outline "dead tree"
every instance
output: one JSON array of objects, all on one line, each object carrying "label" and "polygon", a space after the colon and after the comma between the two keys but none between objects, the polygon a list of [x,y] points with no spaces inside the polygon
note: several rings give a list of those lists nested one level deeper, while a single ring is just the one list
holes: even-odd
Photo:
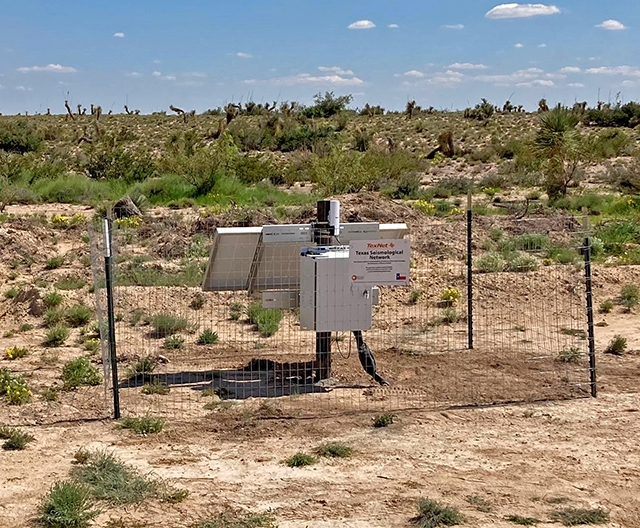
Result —
[{"label": "dead tree", "polygon": [[83,105],[79,104],[77,106],[77,111],[78,115],[82,115],[81,106]]},{"label": "dead tree", "polygon": [[548,112],[549,110],[546,99],[543,98],[539,101],[538,106],[538,111],[539,113]]},{"label": "dead tree", "polygon": [[96,121],[100,121],[99,120],[102,114],[102,108],[101,106],[97,106],[94,110],[94,114],[96,118]]},{"label": "dead tree", "polygon": [[225,107],[226,117],[226,124],[229,125],[232,120],[237,116],[241,108],[240,106],[232,103],[230,103]]},{"label": "dead tree", "polygon": [[73,120],[75,119],[74,115],[68,103],[68,99],[67,101],[66,99],[64,104],[66,109],[68,113],[68,116]]},{"label": "dead tree", "polygon": [[48,116],[52,115],[51,114],[50,108],[47,108],[47,110],[46,115]]},{"label": "dead tree", "polygon": [[124,108],[124,109],[127,115],[131,115],[132,113],[129,109],[127,105],[125,103]]},{"label": "dead tree", "polygon": [[169,105],[170,110],[174,112],[179,115],[183,115],[185,114],[184,110],[181,109],[172,105]]},{"label": "dead tree", "polygon": [[414,113],[416,110],[416,102],[417,101],[413,100],[409,102],[408,101],[406,107],[405,112],[407,116],[407,119],[411,119],[413,117]]},{"label": "dead tree", "polygon": [[93,115],[94,115],[95,111],[94,105],[92,102],[90,105],[90,114]]}]

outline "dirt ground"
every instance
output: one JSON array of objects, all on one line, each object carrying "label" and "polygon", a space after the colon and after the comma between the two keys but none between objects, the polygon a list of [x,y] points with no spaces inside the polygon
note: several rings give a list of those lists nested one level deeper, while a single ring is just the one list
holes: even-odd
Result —
[{"label": "dirt ground", "polygon": [[[186,501],[176,505],[150,502],[124,508],[106,508],[94,524],[102,528],[117,519],[127,520],[122,526],[185,527],[224,510],[272,512],[281,528],[324,527],[384,527],[407,526],[420,498],[436,499],[459,508],[466,515],[465,527],[514,526],[503,517],[514,514],[548,520],[551,510],[566,507],[602,508],[610,512],[610,527],[640,527],[640,396],[637,391],[640,357],[633,355],[624,359],[600,357],[601,392],[598,398],[561,402],[400,414],[389,428],[373,429],[370,414],[346,415],[323,419],[303,420],[258,419],[252,416],[215,414],[196,423],[169,421],[161,434],[142,438],[116,428],[112,421],[79,422],[25,428],[37,438],[25,451],[0,452],[0,527],[32,527],[39,502],[51,484],[68,476],[74,454],[79,448],[104,449],[141,469],[190,492]],[[351,459],[324,460],[308,468],[289,469],[281,461],[299,451],[309,452],[325,440],[340,440],[356,449]],[[479,512],[467,499],[479,495],[491,504],[491,512]]]},{"label": "dirt ground", "polygon": [[[61,361],[84,353],[77,329],[67,345],[52,352],[41,345],[45,331],[40,306],[7,299],[0,300],[3,333],[0,348],[28,344],[33,354],[18,363],[0,359],[0,366],[27,375],[39,398],[23,407],[0,405],[0,423],[19,424],[36,439],[23,451],[0,451],[0,528],[35,527],[39,502],[53,483],[68,478],[74,455],[80,448],[108,450],[142,471],[189,491],[189,498],[175,505],[153,501],[134,506],[104,508],[94,524],[97,528],[186,527],[224,511],[269,512],[280,528],[371,527],[408,526],[420,498],[431,498],[462,510],[468,527],[515,526],[504,518],[511,514],[539,518],[539,527],[550,526],[550,512],[563,508],[602,508],[610,513],[609,527],[640,527],[640,392],[640,326],[636,313],[615,312],[596,316],[599,397],[553,402],[398,413],[395,423],[386,428],[372,428],[373,410],[304,419],[269,418],[241,406],[205,413],[197,395],[199,413],[170,417],[162,433],[145,437],[136,436],[108,420],[63,421],[79,409],[91,417],[90,406],[101,398],[102,386],[68,394],[59,405],[41,401],[43,388],[58,382]],[[80,229],[53,229],[38,219],[17,219],[0,231],[0,275],[6,290],[11,286],[36,284],[42,294],[57,280],[80,276],[88,283],[83,289],[64,292],[65,303],[92,303],[87,245]],[[499,280],[487,276],[483,303],[501,307],[502,325],[510,337],[514,327],[530,322],[515,318],[517,303],[539,306],[550,284],[562,284],[581,303],[582,293],[570,289],[579,282],[568,269],[553,276],[547,269],[534,273],[522,289],[507,274]],[[619,294],[621,284],[640,283],[640,266],[610,267],[597,265],[594,274],[595,305]],[[454,224],[443,222],[415,241],[417,259],[423,252],[456,257],[465,241]],[[282,461],[298,451],[309,452],[328,439],[345,442],[356,450],[350,459],[323,460],[307,468],[290,469]],[[429,370],[414,368],[421,357],[392,348],[379,355],[379,364],[394,377],[413,372],[421,380]],[[603,348],[616,333],[628,338],[629,352],[621,358],[604,354]],[[65,266],[49,271],[44,264],[51,254],[65,255]],[[497,389],[498,369],[509,365],[503,359],[484,374]],[[383,338],[390,315],[378,314],[377,339]],[[415,322],[403,296],[391,304],[404,307],[407,323]],[[445,339],[459,338],[455,325],[441,328]],[[443,368],[439,388],[456,387]],[[398,209],[379,221],[393,221],[406,215]],[[48,216],[57,211],[54,206],[30,211]],[[450,283],[430,284],[435,295]],[[89,214],[82,208],[66,209],[65,214]],[[474,377],[473,363],[465,355],[464,364]],[[359,372],[355,356],[347,372]],[[361,216],[349,221],[370,220],[363,206]],[[497,320],[489,310],[485,319],[495,326]],[[491,506],[478,510],[478,496]],[[561,379],[555,358],[553,380]],[[29,331],[17,331],[23,322],[32,325]],[[527,369],[521,368],[513,378],[524,378]],[[176,297],[168,297],[172,309],[177,309]],[[553,342],[563,339],[555,328]],[[409,329],[402,336],[409,348]],[[493,225],[480,225],[486,233]],[[27,214],[16,208],[11,214]]]}]

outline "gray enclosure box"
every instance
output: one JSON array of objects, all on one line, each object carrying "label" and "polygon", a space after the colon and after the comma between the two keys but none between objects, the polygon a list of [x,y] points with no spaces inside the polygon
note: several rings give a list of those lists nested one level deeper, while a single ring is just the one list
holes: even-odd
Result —
[{"label": "gray enclosure box", "polygon": [[370,329],[372,324],[372,306],[377,293],[372,286],[354,285],[349,276],[349,249],[344,247],[328,247],[326,248],[311,248],[304,252],[300,258],[300,324],[302,329],[324,332],[364,330]]}]

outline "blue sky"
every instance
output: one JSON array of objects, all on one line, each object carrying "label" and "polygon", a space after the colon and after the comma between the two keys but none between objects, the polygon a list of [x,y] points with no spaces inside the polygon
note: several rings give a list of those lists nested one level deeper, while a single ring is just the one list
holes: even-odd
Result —
[{"label": "blue sky", "polygon": [[29,111],[63,113],[65,97],[73,104],[100,104],[105,111],[121,112],[124,104],[148,112],[168,109],[169,104],[202,111],[233,101],[297,100],[308,104],[315,93],[327,91],[354,95],[354,107],[367,102],[401,110],[407,101],[415,98],[422,107],[463,108],[485,97],[499,105],[508,99],[533,110],[541,97],[568,104],[578,101],[614,100],[619,91],[623,100],[640,100],[640,3],[636,0],[566,0],[560,3],[520,4],[481,0],[244,0],[233,2],[194,0],[110,0],[0,0],[0,112],[7,114]]}]

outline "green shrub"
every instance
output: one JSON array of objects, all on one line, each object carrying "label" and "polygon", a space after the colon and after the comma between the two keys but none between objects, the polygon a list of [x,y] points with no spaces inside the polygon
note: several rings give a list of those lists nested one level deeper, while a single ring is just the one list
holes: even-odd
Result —
[{"label": "green shrub", "polygon": [[75,290],[83,288],[87,284],[83,279],[78,277],[70,277],[72,278],[63,279],[55,283],[55,287],[61,290]]},{"label": "green shrub", "polygon": [[187,319],[183,317],[176,316],[167,312],[163,312],[152,316],[149,320],[150,325],[153,327],[153,333],[154,337],[161,338],[169,336],[180,332],[186,330],[189,326]]},{"label": "green shrub", "polygon": [[4,450],[23,450],[29,442],[34,440],[33,436],[20,430],[10,427],[0,426],[0,439],[6,440],[5,441],[2,446]]},{"label": "green shrub", "polygon": [[260,302],[254,302],[249,307],[247,311],[250,323],[254,324],[262,337],[269,337],[274,335],[278,330],[283,316],[281,310],[271,309],[265,309],[262,307]]},{"label": "green shrub", "polygon": [[142,394],[149,395],[157,394],[164,395],[169,394],[170,390],[169,386],[165,383],[155,380],[150,383],[146,384],[142,387]]},{"label": "green shrub", "polygon": [[317,460],[314,456],[310,455],[300,452],[298,452],[285,460],[284,462],[287,466],[292,467],[302,467],[311,465],[315,464]]},{"label": "green shrub", "polygon": [[274,518],[267,514],[220,513],[217,517],[197,522],[193,526],[193,528],[275,528]]},{"label": "green shrub", "polygon": [[0,371],[0,396],[4,396],[6,401],[10,405],[21,405],[31,401],[32,393],[23,377],[18,375],[13,375],[9,370],[2,368]]},{"label": "green shrub", "polygon": [[56,482],[45,497],[40,506],[40,520],[46,528],[84,528],[100,513],[92,509],[93,505],[90,490],[84,485],[74,482]]},{"label": "green shrub", "polygon": [[38,151],[43,144],[43,140],[41,136],[33,125],[25,120],[17,121],[3,121],[0,125],[0,150],[21,154]]},{"label": "green shrub", "polygon": [[441,526],[449,526],[458,525],[464,522],[464,517],[457,509],[442,505],[435,501],[428,499],[424,499],[419,502],[417,515],[411,519],[411,523],[421,528],[435,528]]},{"label": "green shrub", "polygon": [[606,314],[611,312],[614,306],[614,305],[612,300],[605,300],[600,304],[599,308],[599,312],[602,313]]},{"label": "green shrub", "polygon": [[76,463],[71,472],[72,477],[80,484],[87,487],[90,493],[95,499],[102,500],[114,505],[138,504],[147,499],[154,498],[160,496],[163,490],[163,484],[159,481],[146,478],[139,474],[137,470],[125,464],[113,455],[105,452],[94,452],[80,451],[75,455]]},{"label": "green shrub", "polygon": [[525,272],[538,270],[539,265],[539,261],[533,256],[523,253],[516,253],[508,256],[506,264],[506,271],[517,272]]},{"label": "green shrub", "polygon": [[51,270],[59,268],[64,264],[64,256],[57,255],[59,256],[50,257],[46,262],[45,267],[47,270]]},{"label": "green shrub", "polygon": [[156,368],[156,360],[150,356],[146,356],[135,361],[127,370],[127,377],[130,379],[134,378],[143,377],[142,378],[150,376]]},{"label": "green shrub", "polygon": [[61,324],[64,319],[64,312],[56,308],[50,308],[45,311],[44,318],[44,323],[47,328],[51,328],[60,324]]},{"label": "green shrub", "polygon": [[622,305],[630,312],[636,305],[637,307],[640,297],[640,293],[638,287],[634,285],[626,285],[622,287],[620,296]]},{"label": "green shrub", "polygon": [[240,319],[244,310],[244,306],[242,303],[238,303],[236,302],[231,305],[229,309],[229,316],[231,320],[235,320],[236,321]]},{"label": "green shrub", "polygon": [[50,347],[57,347],[62,346],[70,334],[69,330],[66,326],[62,325],[57,325],[50,328],[47,332],[45,336],[44,345]]},{"label": "green shrub", "polygon": [[535,525],[541,522],[541,521],[535,518],[530,517],[526,517],[518,515],[509,515],[505,517],[506,520],[515,524],[528,526]]},{"label": "green shrub", "polygon": [[581,350],[576,347],[571,347],[561,351],[558,358],[561,362],[567,363],[571,363],[579,361],[583,355]]},{"label": "green shrub", "polygon": [[423,294],[422,290],[414,289],[410,292],[408,304],[415,305]]},{"label": "green shrub", "polygon": [[172,335],[165,338],[163,345],[165,349],[171,350],[175,350],[182,349],[185,341],[183,337],[179,335]]},{"label": "green shrub", "polygon": [[14,360],[23,358],[29,355],[29,349],[25,347],[14,346],[9,348],[5,351],[5,355],[6,359],[10,360]]},{"label": "green shrub", "polygon": [[304,109],[304,116],[311,118],[328,118],[345,111],[346,107],[350,104],[353,99],[352,95],[335,96],[333,92],[325,92],[325,94],[317,93],[314,97],[314,105]]},{"label": "green shrub", "polygon": [[621,356],[626,352],[627,346],[627,338],[620,335],[615,335],[605,349],[603,353]]},{"label": "green shrub", "polygon": [[475,260],[475,266],[479,273],[495,273],[504,271],[506,264],[504,260],[500,254],[494,253],[487,253]]},{"label": "green shrub", "polygon": [[106,146],[102,144],[91,145],[88,151],[88,159],[83,168],[90,178],[101,180],[118,179],[122,179],[128,182],[142,181],[152,176],[156,171],[155,161],[152,156],[144,152],[138,152],[134,153],[128,152],[121,146]]},{"label": "green shrub", "polygon": [[141,435],[155,434],[161,432],[164,426],[165,422],[164,418],[154,417],[150,415],[147,415],[143,417],[126,417],[120,420],[120,428],[132,430],[135,433]]},{"label": "green shrub", "polygon": [[599,225],[595,231],[595,236],[602,241],[605,252],[612,255],[622,255],[626,250],[629,244],[640,244],[640,224],[634,220],[615,220],[617,221],[605,222]]},{"label": "green shrub", "polygon": [[334,458],[349,458],[353,453],[353,448],[345,444],[338,442],[329,442],[320,445],[315,449],[315,453],[319,456],[329,457]]},{"label": "green shrub", "polygon": [[46,294],[43,298],[44,305],[48,308],[55,308],[59,306],[62,302],[64,298],[62,295],[55,291],[51,291]]},{"label": "green shrub", "polygon": [[86,357],[79,357],[66,362],[63,368],[61,377],[63,382],[63,386],[65,390],[72,390],[81,386],[94,386],[99,384],[103,381],[97,367],[92,364]]},{"label": "green shrub", "polygon": [[451,307],[446,307],[442,313],[441,322],[445,324],[453,324],[457,322],[460,318],[455,308]]},{"label": "green shrub", "polygon": [[200,345],[212,345],[218,342],[218,335],[215,331],[209,330],[205,330],[199,337],[197,343]]},{"label": "green shrub", "polygon": [[194,295],[189,305],[192,309],[196,310],[200,310],[206,304],[207,300],[206,296],[203,293],[199,292]]},{"label": "green shrub", "polygon": [[66,311],[65,316],[65,320],[71,327],[75,328],[83,326],[87,324],[91,320],[93,315],[93,311],[87,306],[82,304],[78,304],[71,307]]},{"label": "green shrub", "polygon": [[22,290],[18,286],[14,286],[5,292],[5,298],[10,299],[14,299],[19,295]]},{"label": "green shrub", "polygon": [[386,427],[393,424],[396,415],[388,412],[377,416],[373,419],[373,426],[376,428],[381,428]]},{"label": "green shrub", "polygon": [[562,523],[563,525],[568,526],[591,524],[603,524],[609,521],[609,514],[605,511],[599,508],[597,509],[583,509],[567,508],[569,509],[560,510],[552,512],[550,517],[553,521]]}]

